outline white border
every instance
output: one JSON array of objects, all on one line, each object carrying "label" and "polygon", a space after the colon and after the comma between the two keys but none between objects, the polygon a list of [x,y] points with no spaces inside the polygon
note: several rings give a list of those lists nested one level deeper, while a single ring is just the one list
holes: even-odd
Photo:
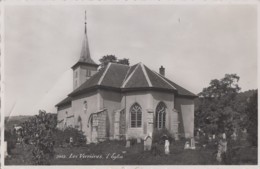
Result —
[{"label": "white border", "polygon": [[[4,142],[4,112],[5,108],[3,103],[4,101],[4,83],[3,79],[5,79],[4,68],[4,22],[4,10],[5,6],[14,5],[38,5],[74,5],[228,5],[226,4],[235,5],[239,4],[243,5],[257,5],[258,13],[258,22],[257,26],[259,31],[260,24],[259,20],[260,16],[259,11],[260,7],[259,6],[260,0],[84,0],[37,0],[4,0],[0,2],[1,8],[0,14],[1,22],[0,28],[1,34],[1,94],[1,117],[1,146]],[[149,165],[126,165],[122,166],[118,165],[108,165],[96,166],[92,165],[84,166],[75,166],[71,165],[67,166],[60,166],[62,165],[53,166],[4,166],[4,153],[2,148],[1,151],[1,167],[9,169],[10,168],[29,168],[27,169],[34,168],[70,168],[74,167],[81,168],[97,168],[95,169],[103,168],[124,169],[133,168],[137,169],[142,168],[147,168],[151,169],[158,168],[166,168],[164,169],[173,168],[191,168],[195,169],[206,168],[231,168],[229,169],[246,168],[254,169],[259,168],[260,158],[258,154],[258,165],[244,165],[240,166],[236,165],[229,166],[217,165],[212,166],[210,165],[194,165],[196,166],[190,165],[170,165],[157,166]],[[258,45],[258,65],[260,65],[259,54],[259,42]],[[258,152],[260,144],[259,137],[258,139]],[[257,40],[259,41],[260,37],[259,32]],[[259,75],[260,71],[258,68],[257,70]],[[258,105],[260,105],[260,102],[258,98]],[[258,129],[258,137],[260,133]],[[258,115],[258,122],[260,118]]]}]

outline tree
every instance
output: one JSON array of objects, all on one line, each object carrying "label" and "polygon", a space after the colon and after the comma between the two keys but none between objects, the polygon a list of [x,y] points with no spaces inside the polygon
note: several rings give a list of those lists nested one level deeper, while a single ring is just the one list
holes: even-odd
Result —
[{"label": "tree", "polygon": [[247,128],[249,136],[249,141],[250,141],[252,145],[257,146],[258,134],[258,109],[257,105],[258,101],[257,96],[258,96],[258,92],[257,92],[252,95],[254,96],[251,96],[247,105],[247,109],[246,110],[248,119],[247,122]]},{"label": "tree", "polygon": [[195,113],[195,126],[202,129],[208,133],[215,134],[221,133],[225,132],[229,137],[239,125],[240,118],[238,113],[235,108],[237,103],[233,100],[237,95],[240,89],[238,85],[239,77],[235,74],[226,74],[225,77],[219,80],[215,79],[211,81],[209,87],[204,88],[203,90],[199,95],[199,102],[196,108]]},{"label": "tree", "polygon": [[122,64],[129,65],[129,59],[123,58],[124,59],[119,59],[114,55],[108,55],[104,56],[100,59],[99,60],[101,64],[100,63],[101,67],[102,68],[103,68],[107,66],[109,62]]},{"label": "tree", "polygon": [[118,59],[118,62],[116,63],[128,65],[131,63],[129,63],[129,59],[124,58],[122,59]]},{"label": "tree", "polygon": [[57,123],[57,118],[56,114],[47,113],[44,111],[39,110],[39,115],[37,115],[21,124],[22,128],[23,128],[23,132],[25,143],[34,145],[33,146],[32,151],[33,157],[32,162],[37,165],[45,165],[50,163],[50,161],[54,156],[54,140],[53,133],[56,127]]}]

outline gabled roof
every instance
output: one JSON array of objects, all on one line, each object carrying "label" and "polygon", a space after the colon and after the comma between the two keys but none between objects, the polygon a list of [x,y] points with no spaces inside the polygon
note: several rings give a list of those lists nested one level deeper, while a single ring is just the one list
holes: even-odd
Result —
[{"label": "gabled roof", "polygon": [[131,66],[124,65],[115,63],[109,63],[106,67],[100,70],[79,87],[69,94],[69,96],[74,96],[91,90],[100,88],[126,92],[126,91],[145,90],[157,90],[177,93],[177,94],[181,96],[196,97],[196,95],[183,88],[170,80],[150,69],[146,66],[141,63]]}]

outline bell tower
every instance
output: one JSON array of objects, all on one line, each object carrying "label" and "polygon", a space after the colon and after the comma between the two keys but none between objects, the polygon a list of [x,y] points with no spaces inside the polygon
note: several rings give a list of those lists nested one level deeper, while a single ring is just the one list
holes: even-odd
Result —
[{"label": "bell tower", "polygon": [[87,29],[86,14],[86,10],[85,13],[85,29],[83,42],[81,52],[80,57],[77,63],[72,66],[73,74],[73,90],[74,90],[84,83],[87,80],[93,75],[97,72],[97,69],[99,65],[94,62],[91,57],[89,47],[87,33]]}]

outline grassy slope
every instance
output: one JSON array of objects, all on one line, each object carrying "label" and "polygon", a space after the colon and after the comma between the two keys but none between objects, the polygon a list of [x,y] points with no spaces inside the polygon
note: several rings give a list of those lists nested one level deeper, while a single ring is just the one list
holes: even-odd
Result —
[{"label": "grassy slope", "polygon": [[[143,152],[143,144],[137,144],[129,148],[125,148],[125,143],[117,141],[108,141],[96,145],[94,144],[87,145],[83,147],[75,147],[59,148],[61,147],[55,149],[56,153],[53,161],[51,161],[51,165],[216,165],[218,164],[215,159],[213,154],[217,150],[210,148],[199,148],[195,150],[183,150],[183,143],[178,142],[170,146],[171,155],[164,155],[163,150],[163,146],[160,147],[162,153],[155,156],[155,155],[150,152]],[[6,165],[10,164],[15,165],[30,165],[31,152],[28,148],[23,148],[19,145],[12,151],[13,153],[12,158],[6,159]],[[244,147],[238,151],[238,155],[236,155],[236,160],[233,164],[257,164],[257,148],[248,147]],[[84,158],[80,158],[80,154],[91,155],[102,155],[102,159]],[[113,160],[110,154],[109,158],[105,158],[109,154],[117,153],[124,158]],[[68,158],[71,154],[79,156],[76,158]],[[57,158],[61,155],[65,155],[67,158]]]}]

